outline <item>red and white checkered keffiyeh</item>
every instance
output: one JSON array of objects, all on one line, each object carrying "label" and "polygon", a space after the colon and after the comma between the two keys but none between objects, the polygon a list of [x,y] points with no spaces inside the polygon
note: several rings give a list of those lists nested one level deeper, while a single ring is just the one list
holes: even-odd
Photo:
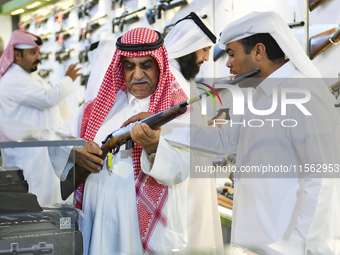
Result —
[{"label": "red and white checkered keffiyeh", "polygon": [[[14,61],[14,46],[18,44],[26,44],[31,45],[38,48],[40,50],[41,46],[42,48],[43,41],[40,37],[26,31],[20,30],[15,30],[12,34],[9,43],[0,59],[0,78],[3,76],[9,67]],[[42,45],[38,45],[36,42],[38,38],[40,38],[41,44]]]},{"label": "red and white checkered keffiyeh", "polygon": [[[114,55],[111,63],[105,75],[97,97],[85,107],[81,129],[81,137],[87,140],[93,140],[99,128],[115,101],[117,92],[126,88],[121,61],[121,56],[132,57],[141,57],[150,55],[156,59],[159,66],[160,73],[158,85],[155,91],[150,98],[150,104],[148,112],[157,113],[186,100],[187,98],[172,74],[169,68],[167,52],[163,44],[161,47],[155,50],[145,51],[124,51],[117,49]],[[142,146],[135,145],[133,149],[133,162],[137,204],[141,238],[144,251],[151,254],[156,253],[156,250],[149,243],[155,229],[160,223],[165,230],[167,226],[167,218],[162,211],[168,199],[168,188],[158,183],[155,179],[141,171],[140,158],[142,151]],[[138,44],[155,42],[158,38],[158,34],[153,30],[146,28],[137,28],[129,31],[122,36],[121,42],[125,44]],[[84,187],[84,183],[75,192],[76,207],[81,209],[82,205],[82,198]]]}]

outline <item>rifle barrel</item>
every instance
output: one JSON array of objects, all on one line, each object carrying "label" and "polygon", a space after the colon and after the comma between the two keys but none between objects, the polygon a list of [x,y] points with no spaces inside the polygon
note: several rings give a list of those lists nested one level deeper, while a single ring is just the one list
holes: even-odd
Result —
[{"label": "rifle barrel", "polygon": [[291,28],[300,27],[305,25],[305,22],[303,21],[300,22],[290,23],[287,25]]},{"label": "rifle barrel", "polygon": [[[260,69],[256,69],[252,71],[237,78],[224,83],[222,84],[235,85],[242,82],[247,79],[255,76],[261,73],[261,71]],[[197,96],[197,98],[198,100],[202,98],[203,95],[208,95],[208,93],[206,92],[204,92]],[[221,92],[228,88],[215,88],[216,92]],[[209,90],[209,93],[214,94],[215,94],[213,91]],[[190,103],[191,103],[191,100],[195,98],[196,97],[189,99]]]}]

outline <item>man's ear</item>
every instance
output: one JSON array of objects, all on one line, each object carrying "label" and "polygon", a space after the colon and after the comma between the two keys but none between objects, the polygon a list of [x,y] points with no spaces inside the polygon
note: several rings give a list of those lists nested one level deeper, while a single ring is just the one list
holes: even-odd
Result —
[{"label": "man's ear", "polygon": [[14,50],[14,63],[16,63],[20,61],[22,57],[21,56],[21,52],[17,51],[19,50]]},{"label": "man's ear", "polygon": [[265,56],[266,52],[266,48],[264,44],[262,43],[257,43],[254,48],[255,52],[255,57],[257,61],[258,59],[258,61],[262,59]]}]

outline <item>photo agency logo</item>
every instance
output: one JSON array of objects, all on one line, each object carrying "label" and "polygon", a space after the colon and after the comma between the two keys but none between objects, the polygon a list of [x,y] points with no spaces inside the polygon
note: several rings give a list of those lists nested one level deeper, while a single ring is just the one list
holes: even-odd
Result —
[{"label": "photo agency logo", "polygon": [[[276,111],[278,106],[280,107],[280,116],[287,116],[287,105],[294,105],[306,116],[310,116],[312,115],[303,104],[307,103],[311,98],[311,93],[307,89],[296,87],[283,87],[278,90],[278,87],[273,88],[272,95],[272,106],[268,109],[257,109],[254,107],[253,96],[254,88],[246,88],[242,89],[237,86],[225,84],[215,84],[216,89],[228,89],[232,95],[233,100],[232,107],[232,111],[233,115],[245,115],[245,106],[253,115],[260,116],[267,116],[272,115]],[[298,125],[298,121],[296,119],[268,118],[258,117],[260,118],[244,119],[240,122],[233,122],[233,120],[217,119],[213,119],[213,126],[225,124],[230,122],[230,126],[236,125],[240,125],[252,127],[261,127],[268,123],[272,127],[280,123],[284,127],[294,127]],[[216,107],[216,102],[213,97],[212,92],[217,96],[222,106],[222,102],[216,90],[209,86],[210,85],[202,84],[208,87],[211,91],[200,88],[208,94],[202,97],[202,115],[207,115],[207,104],[206,99],[208,95],[213,98]],[[245,103],[245,97],[244,93],[247,93],[247,103]],[[293,95],[294,98],[289,98],[289,95]],[[278,103],[280,98],[280,104]]]},{"label": "photo agency logo", "polygon": [[209,90],[199,87],[196,88],[203,90],[206,94],[207,92],[206,96],[202,96],[201,101],[201,111],[202,115],[207,115],[207,96],[209,95],[212,99],[214,102],[215,106],[217,106],[216,100],[215,100],[214,96],[215,94],[218,98],[221,105],[222,107],[222,102],[220,97],[217,91],[211,86],[207,84],[201,82],[197,82],[197,83],[202,85],[205,86],[211,90],[210,92]]}]

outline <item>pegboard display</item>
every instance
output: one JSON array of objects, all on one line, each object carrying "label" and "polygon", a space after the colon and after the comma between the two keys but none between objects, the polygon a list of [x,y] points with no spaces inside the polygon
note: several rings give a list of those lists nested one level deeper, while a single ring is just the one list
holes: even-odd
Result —
[{"label": "pegboard display", "polygon": [[[42,49],[42,63],[39,67],[39,74],[54,85],[64,76],[68,67],[71,63],[80,62],[84,75],[76,80],[76,88],[73,93],[64,100],[61,104],[64,120],[72,115],[84,100],[86,86],[92,67],[88,55],[90,45],[106,38],[115,39],[130,29],[137,27],[148,27],[159,31],[165,35],[171,28],[175,22],[193,11],[203,18],[211,25],[217,37],[228,23],[253,11],[277,11],[291,28],[307,55],[310,50],[309,42],[311,37],[332,28],[337,28],[340,22],[340,0],[313,1],[301,0],[212,0],[205,1],[201,0],[69,0],[56,0],[34,12],[20,14],[21,28],[44,37],[44,45]],[[220,78],[229,76],[229,70],[226,66],[227,55],[216,46],[210,53],[210,60],[202,65],[197,77],[198,79],[213,78]],[[324,77],[331,78],[337,78],[340,71],[337,57],[340,53],[340,47],[335,44],[313,59],[313,63],[317,66]],[[309,3],[319,2],[311,12]],[[214,109],[213,105],[207,109]]]}]

